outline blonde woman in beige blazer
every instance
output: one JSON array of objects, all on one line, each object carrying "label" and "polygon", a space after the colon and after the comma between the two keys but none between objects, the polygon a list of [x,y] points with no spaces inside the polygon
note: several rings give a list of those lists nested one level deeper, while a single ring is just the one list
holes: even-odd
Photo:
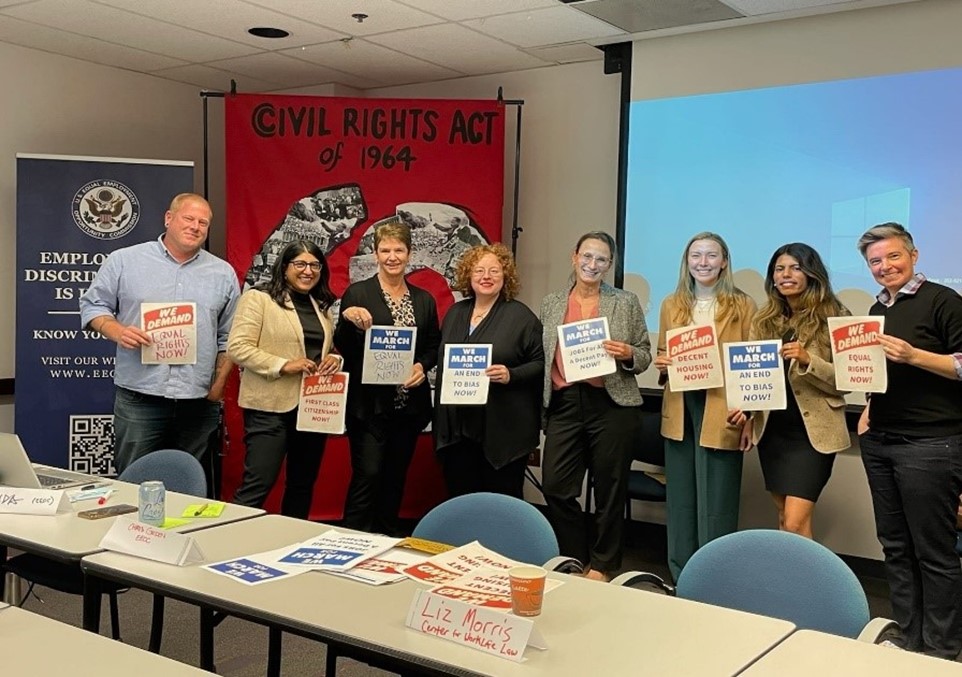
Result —
[{"label": "blonde woman in beige blazer", "polygon": [[751,340],[781,338],[787,374],[787,409],[778,411],[757,412],[750,418],[738,409],[730,412],[729,419],[734,423],[745,422],[741,446],[745,451],[757,444],[767,491],[771,493],[778,511],[780,528],[811,538],[813,509],[821,492],[830,477],[836,453],[848,448],[851,443],[846,421],[844,395],[836,387],[832,362],[827,317],[851,314],[833,294],[826,269],[818,253],[810,245],[793,242],[776,249],[768,266],[765,283],[768,301],[756,316],[751,329]]},{"label": "blonde woman in beige blazer", "polygon": [[287,458],[285,489],[281,509],[283,515],[308,519],[327,435],[297,431],[296,422],[302,374],[330,374],[340,370],[340,357],[331,353],[333,334],[330,308],[335,298],[329,287],[329,273],[324,255],[312,241],[297,241],[287,246],[274,263],[271,281],[264,289],[249,289],[241,296],[228,341],[228,357],[242,368],[238,401],[244,413],[246,454],[243,480],[232,502],[260,508],[275,483],[283,461]]}]

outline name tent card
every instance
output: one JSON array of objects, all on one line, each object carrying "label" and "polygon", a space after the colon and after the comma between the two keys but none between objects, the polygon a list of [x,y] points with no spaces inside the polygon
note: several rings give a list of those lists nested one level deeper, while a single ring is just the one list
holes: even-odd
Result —
[{"label": "name tent card", "polygon": [[173,365],[196,364],[197,358],[197,333],[196,304],[192,302],[178,302],[174,303],[141,303],[141,316],[142,328],[151,338],[151,344],[142,347],[141,358],[143,364],[164,364]]},{"label": "name tent card", "polygon": [[374,325],[365,332],[363,361],[362,384],[401,385],[410,376],[413,365],[417,331],[416,327],[397,327]]},{"label": "name tent card", "polygon": [[53,515],[70,511],[70,502],[63,490],[50,490],[4,487],[0,487],[0,513],[40,515]]},{"label": "name tent card", "polygon": [[736,342],[724,344],[725,354],[725,375],[727,403],[729,407],[747,411],[782,410],[787,406],[785,387],[785,377],[780,349],[782,344],[781,339],[750,342]]},{"label": "name tent card", "polygon": [[330,375],[303,375],[297,414],[296,429],[300,431],[334,434],[342,434],[345,430],[345,418],[349,376],[345,371]]},{"label": "name tent card", "polygon": [[127,517],[118,517],[98,546],[104,549],[179,566],[202,562],[204,558],[198,545],[191,536],[174,532],[162,530]]},{"label": "name tent card", "polygon": [[828,318],[832,353],[837,388],[844,391],[885,393],[887,389],[887,366],[884,351],[878,340],[878,335],[884,332],[884,316],[864,316],[862,317],[840,317]]},{"label": "name tent card", "polygon": [[492,344],[447,344],[444,353],[444,366],[440,394],[440,403],[447,405],[484,405],[487,401],[491,379],[484,373],[491,363]]},{"label": "name tent card", "polygon": [[609,339],[609,329],[606,317],[593,319],[560,325],[557,330],[565,380],[572,383],[613,373],[617,370],[616,360],[604,350],[602,342]]},{"label": "name tent card", "polygon": [[516,616],[492,609],[468,604],[452,599],[443,598],[425,590],[417,590],[407,614],[405,623],[408,628],[516,662],[522,662],[525,647],[529,645],[539,649],[548,649],[543,637],[536,631],[532,620]]},{"label": "name tent card", "polygon": [[666,331],[667,356],[673,360],[667,371],[670,387],[673,392],[680,392],[716,388],[724,386],[724,376],[714,325],[693,325],[687,327]]}]

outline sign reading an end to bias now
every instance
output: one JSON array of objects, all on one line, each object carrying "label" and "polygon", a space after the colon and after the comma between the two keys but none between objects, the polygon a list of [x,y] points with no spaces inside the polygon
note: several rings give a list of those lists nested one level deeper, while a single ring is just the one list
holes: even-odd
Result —
[{"label": "sign reading an end to bias now", "polygon": [[736,342],[724,344],[725,354],[725,376],[727,403],[729,407],[750,411],[786,409],[785,378],[780,350],[782,344],[781,339],[751,342]]},{"label": "sign reading an end to bias now", "polygon": [[413,327],[399,327],[374,325],[365,332],[362,383],[366,384],[399,385],[406,381],[411,373],[414,361],[417,329]]},{"label": "sign reading an end to bias now", "polygon": [[487,401],[490,379],[484,372],[491,364],[492,344],[449,344],[445,346],[440,397],[440,403],[447,405],[484,405]]},{"label": "sign reading an end to bias now", "polygon": [[617,370],[616,362],[603,347],[602,342],[609,339],[609,329],[606,316],[599,318],[564,324],[558,327],[558,337],[565,381],[572,383],[613,373]]},{"label": "sign reading an end to bias now", "polygon": [[666,352],[672,363],[668,368],[669,385],[673,392],[718,388],[724,385],[724,377],[715,329],[713,325],[694,325],[666,331]]},{"label": "sign reading an end to bias now", "polygon": [[878,339],[878,335],[884,332],[884,316],[866,316],[864,317],[829,317],[828,321],[837,389],[848,391],[885,393],[887,387],[887,367],[884,351]]}]

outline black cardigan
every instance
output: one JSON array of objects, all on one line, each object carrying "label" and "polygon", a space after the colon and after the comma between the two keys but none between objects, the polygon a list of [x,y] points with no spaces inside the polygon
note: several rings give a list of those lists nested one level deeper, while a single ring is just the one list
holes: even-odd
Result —
[{"label": "black cardigan", "polygon": [[441,343],[438,353],[437,394],[443,377],[443,354],[445,345],[451,343],[492,343],[492,363],[509,367],[510,379],[508,384],[490,383],[487,405],[436,405],[433,429],[436,451],[443,454],[445,448],[467,437],[482,443],[486,457],[494,468],[500,468],[526,455],[540,444],[541,392],[545,363],[542,342],[542,324],[534,313],[522,302],[499,300],[470,336],[469,325],[474,304],[474,299],[466,299],[452,306],[446,314],[441,332]]},{"label": "black cardigan", "polygon": [[[344,310],[358,305],[370,311],[374,325],[392,326],[394,322],[390,311],[383,297],[380,284],[376,276],[350,285],[341,299],[339,319],[334,334],[334,344],[344,359],[344,368],[350,375],[347,409],[347,423],[349,428],[356,422],[371,427],[376,427],[378,418],[388,415],[393,411],[396,389],[395,385],[362,385],[364,333],[344,317]],[[440,336],[437,308],[433,298],[427,291],[408,283],[417,327],[414,362],[421,364],[426,374],[437,364],[437,350]],[[431,420],[432,406],[429,382],[426,378],[421,385],[411,389],[405,412],[422,429]]]}]

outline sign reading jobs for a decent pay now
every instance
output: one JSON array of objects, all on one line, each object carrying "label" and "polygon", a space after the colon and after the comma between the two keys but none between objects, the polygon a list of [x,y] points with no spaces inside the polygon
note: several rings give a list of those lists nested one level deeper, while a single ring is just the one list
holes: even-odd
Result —
[{"label": "sign reading jobs for a decent pay now", "polygon": [[725,343],[725,374],[727,403],[729,407],[748,411],[771,410],[780,410],[786,408],[785,378],[780,350],[782,344],[781,340],[767,340],[765,341]]},{"label": "sign reading jobs for a decent pay now", "polygon": [[617,367],[614,358],[610,356],[604,348],[603,341],[609,340],[609,329],[606,317],[597,318],[560,325],[557,330],[565,381],[571,383],[614,373]]},{"label": "sign reading jobs for a decent pay now", "polygon": [[417,331],[416,327],[398,327],[373,325],[365,333],[362,380],[363,384],[399,385],[404,383],[410,375],[413,365]]}]

